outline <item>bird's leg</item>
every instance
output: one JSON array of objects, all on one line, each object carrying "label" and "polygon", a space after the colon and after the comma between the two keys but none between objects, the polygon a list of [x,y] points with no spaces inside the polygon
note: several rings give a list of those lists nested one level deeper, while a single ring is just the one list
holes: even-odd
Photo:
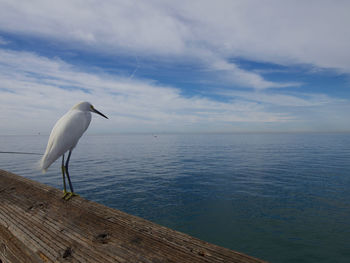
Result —
[{"label": "bird's leg", "polygon": [[72,151],[70,149],[65,166],[65,169],[69,184],[71,192],[73,193],[74,192],[72,184],[70,178],[68,170],[68,166],[71,154]]},{"label": "bird's leg", "polygon": [[68,193],[66,189],[66,185],[65,174],[64,157],[64,154],[63,153],[62,160],[61,170],[62,172],[63,184],[64,188],[63,193],[64,193],[63,198],[65,198],[66,197]]},{"label": "bird's leg", "polygon": [[75,194],[73,188],[70,178],[68,170],[68,166],[70,158],[72,151],[71,149],[69,152],[65,166],[65,170],[69,185],[71,192],[68,192],[66,197],[63,199],[68,200],[73,196],[77,196],[77,194]]}]

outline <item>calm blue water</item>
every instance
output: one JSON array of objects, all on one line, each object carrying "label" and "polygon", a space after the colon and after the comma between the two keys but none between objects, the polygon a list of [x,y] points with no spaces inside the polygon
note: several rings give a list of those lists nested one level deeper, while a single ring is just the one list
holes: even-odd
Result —
[{"label": "calm blue water", "polygon": [[[273,262],[350,262],[350,134],[235,134],[229,135],[134,135],[99,136],[85,135],[80,141],[73,153],[70,165],[70,172],[76,192],[86,198],[150,220],[197,237],[201,239]],[[34,169],[38,156],[0,154],[0,168],[13,172],[58,188],[62,188],[59,160],[50,167],[49,171],[44,175]],[[17,151],[44,152],[48,136],[0,136],[0,151]]]}]

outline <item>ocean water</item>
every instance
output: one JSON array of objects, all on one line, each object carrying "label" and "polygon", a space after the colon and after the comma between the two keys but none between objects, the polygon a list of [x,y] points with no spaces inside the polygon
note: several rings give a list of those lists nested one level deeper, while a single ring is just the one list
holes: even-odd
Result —
[{"label": "ocean water", "polygon": [[[189,234],[204,240],[272,262],[350,262],[350,134],[345,133],[321,134],[288,134],[231,134],[145,135],[112,135],[104,136],[84,135],[73,152],[70,164],[70,173],[76,192],[86,198]],[[35,169],[35,164],[41,156],[0,153],[0,168],[41,182],[62,189],[62,180],[60,172],[60,160],[53,164],[45,175]],[[0,136],[0,151],[44,152],[48,136]]]}]

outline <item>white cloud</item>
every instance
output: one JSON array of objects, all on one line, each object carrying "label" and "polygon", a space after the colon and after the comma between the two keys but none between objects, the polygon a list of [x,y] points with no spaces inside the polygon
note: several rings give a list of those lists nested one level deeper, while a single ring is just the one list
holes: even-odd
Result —
[{"label": "white cloud", "polygon": [[[312,65],[314,69],[331,68],[350,74],[350,53],[347,46],[350,41],[350,30],[349,1],[280,1],[274,0],[258,1],[185,1],[167,2],[155,0],[147,1],[98,1],[66,0],[51,2],[40,0],[28,1],[14,0],[1,0],[0,5],[0,32],[41,38],[69,48],[87,50],[106,54],[147,57],[154,60],[183,61],[201,65],[200,68],[216,77],[215,81],[222,81],[232,86],[251,87],[254,91],[225,93],[226,98],[222,101],[198,96],[184,97],[179,89],[160,85],[152,81],[122,78],[101,72],[93,73],[82,70],[58,58],[51,59],[28,52],[19,52],[0,49],[0,99],[2,131],[6,129],[9,133],[23,129],[30,131],[37,129],[48,132],[55,120],[77,101],[90,100],[99,109],[113,118],[108,122],[102,122],[108,131],[193,131],[197,130],[216,131],[232,131],[239,129],[238,122],[248,129],[259,123],[274,123],[278,129],[284,124],[308,119],[310,112],[300,112],[305,109],[326,112],[328,108],[335,114],[341,111],[344,102],[322,94],[288,93],[276,89],[265,92],[269,88],[279,88],[301,86],[300,82],[277,82],[263,78],[264,70],[245,70],[233,62],[232,58],[240,58],[286,65],[297,63]],[[346,123],[346,116],[339,115],[338,123]],[[10,42],[0,36],[2,48]],[[322,125],[322,116],[315,113],[318,117],[313,119]],[[334,105],[341,101],[339,108]],[[93,129],[100,129],[97,124]]]},{"label": "white cloud", "polygon": [[229,62],[229,58],[236,57],[285,64],[301,63],[312,64],[317,67],[333,68],[350,73],[350,53],[347,46],[350,41],[349,17],[350,1],[280,1],[276,0],[256,1],[179,1],[173,2],[155,1],[104,1],[70,1],[66,0],[51,2],[37,0],[35,1],[1,1],[0,29],[6,32],[32,35],[53,39],[58,42],[77,48],[92,48],[99,52],[159,57],[186,58],[202,63],[210,69],[217,67],[218,62],[226,64],[217,74],[230,83],[260,89],[265,88],[290,86],[294,83],[277,83],[266,80],[256,72],[244,70]]},{"label": "white cloud", "polygon": [[350,73],[350,57],[347,44],[350,39],[350,29],[346,25],[350,23],[348,12],[350,5],[350,1],[331,1],[327,0],[315,1],[280,1],[276,0],[256,1],[246,1],[222,1],[218,2],[208,1],[187,1],[185,5],[178,5],[186,17],[190,17],[200,25],[197,30],[202,40],[213,48],[220,48],[220,52],[228,56],[239,56],[252,59],[286,64],[295,63],[313,64],[319,67],[339,68]]},{"label": "white cloud", "polygon": [[[66,110],[79,101],[86,100],[94,103],[96,107],[110,117],[109,121],[102,124],[103,130],[111,132],[136,131],[203,131],[203,126],[205,131],[233,131],[237,122],[251,123],[282,122],[288,121],[293,118],[287,114],[269,112],[255,102],[239,101],[240,100],[222,102],[202,97],[183,97],[178,89],[170,87],[160,86],[151,82],[121,78],[102,73],[89,73],[82,71],[59,59],[50,59],[27,52],[12,51],[0,49],[0,96],[2,132],[18,133],[37,132],[48,133],[54,123]],[[95,122],[99,123],[103,121],[96,118]],[[95,130],[101,130],[97,124]]]},{"label": "white cloud", "polygon": [[[270,112],[287,112],[290,120],[274,127],[279,131],[348,131],[350,128],[349,122],[347,121],[350,108],[349,100],[344,98],[335,98],[325,94],[319,93],[287,92],[283,92],[280,90],[268,90],[270,91],[263,90],[251,92],[241,91],[224,91],[218,91],[219,94],[232,98],[234,100],[246,101],[250,103],[256,103],[264,106],[264,109]],[[265,127],[260,127],[261,130],[266,130],[266,126],[271,129],[271,125],[265,125]]]},{"label": "white cloud", "polygon": [[289,94],[265,92],[261,91],[255,92],[226,91],[225,91],[219,93],[226,96],[239,98],[255,102],[268,104],[276,106],[289,107],[314,107],[323,106],[329,104],[333,104],[345,102],[346,100],[342,99],[338,99],[327,96],[329,95],[313,93],[309,94],[305,93],[299,93]]},{"label": "white cloud", "polygon": [[228,62],[224,60],[217,60],[212,64],[212,68],[222,73],[221,77],[228,81],[239,84],[243,86],[253,87],[258,90],[270,88],[274,88],[291,87],[300,86],[302,83],[293,82],[279,83],[266,80],[258,74],[254,72],[251,72],[241,69],[234,64]]}]

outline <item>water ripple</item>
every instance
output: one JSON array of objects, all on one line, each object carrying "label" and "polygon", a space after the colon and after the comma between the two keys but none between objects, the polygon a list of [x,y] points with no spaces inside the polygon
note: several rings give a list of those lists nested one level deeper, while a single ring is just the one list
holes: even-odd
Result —
[{"label": "water ripple", "polygon": [[[87,198],[128,212],[193,235],[205,240],[275,262],[300,262],[307,258],[312,262],[350,262],[350,190],[350,134],[250,134],[212,135],[160,135],[156,137],[148,135],[84,136],[73,153],[70,166],[73,183],[77,192]],[[42,182],[61,189],[60,162],[55,162],[45,175],[34,169],[38,156],[0,154],[1,168]],[[0,151],[20,151],[43,152],[48,138],[44,136],[0,136]]]}]

